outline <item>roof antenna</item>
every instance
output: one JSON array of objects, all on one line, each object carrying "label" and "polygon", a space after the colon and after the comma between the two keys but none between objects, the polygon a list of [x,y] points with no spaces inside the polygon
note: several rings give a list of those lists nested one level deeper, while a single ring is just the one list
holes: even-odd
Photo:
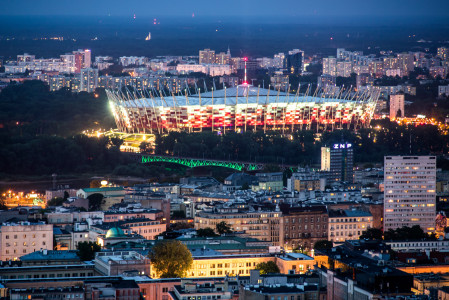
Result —
[{"label": "roof antenna", "polygon": [[245,61],[244,68],[244,80],[243,84],[245,84],[246,86],[247,82],[247,57],[244,57],[244,63]]}]

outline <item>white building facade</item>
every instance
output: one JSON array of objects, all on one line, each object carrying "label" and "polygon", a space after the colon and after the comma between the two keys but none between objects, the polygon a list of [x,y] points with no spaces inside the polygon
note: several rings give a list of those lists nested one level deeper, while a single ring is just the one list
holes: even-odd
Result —
[{"label": "white building facade", "polygon": [[385,156],[384,161],[384,230],[401,228],[404,226],[411,227],[418,224],[424,231],[429,233],[435,231],[436,201],[436,156]]}]

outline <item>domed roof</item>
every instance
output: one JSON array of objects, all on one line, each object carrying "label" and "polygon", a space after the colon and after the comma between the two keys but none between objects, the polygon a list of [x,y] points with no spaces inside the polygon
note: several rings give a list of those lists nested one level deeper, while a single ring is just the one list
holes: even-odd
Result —
[{"label": "domed roof", "polygon": [[106,238],[117,238],[124,237],[126,236],[124,232],[121,228],[117,227],[113,227],[109,229],[106,234]]}]

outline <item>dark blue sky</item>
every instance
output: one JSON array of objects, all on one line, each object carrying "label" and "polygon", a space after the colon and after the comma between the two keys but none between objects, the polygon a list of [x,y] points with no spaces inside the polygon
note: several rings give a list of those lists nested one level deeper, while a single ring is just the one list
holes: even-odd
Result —
[{"label": "dark blue sky", "polygon": [[449,0],[443,0],[338,0],[227,0],[223,1],[213,0],[108,0],[1,0],[0,15],[70,15],[103,16],[107,15],[116,16],[131,16],[135,13],[139,17],[182,16],[191,17],[192,13],[197,17],[215,16],[220,17],[240,17],[245,16],[256,17],[260,16],[267,17],[293,19],[297,17],[309,17],[344,16],[359,17],[368,16],[373,18],[399,16],[403,18],[416,16],[425,17],[429,19],[449,17]]}]

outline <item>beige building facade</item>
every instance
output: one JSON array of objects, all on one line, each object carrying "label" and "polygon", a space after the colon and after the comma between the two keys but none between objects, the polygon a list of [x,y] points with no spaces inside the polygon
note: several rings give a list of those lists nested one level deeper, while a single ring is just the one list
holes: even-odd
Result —
[{"label": "beige building facade", "polygon": [[22,222],[20,223],[12,223],[0,226],[0,239],[1,243],[0,254],[0,260],[4,261],[11,260],[18,260],[19,257],[42,249],[53,250],[53,225],[49,224],[32,224],[28,222]]},{"label": "beige building facade", "polygon": [[211,228],[215,230],[217,223],[226,222],[231,227],[232,231],[242,232],[243,230],[245,236],[259,239],[265,241],[270,241],[276,246],[283,246],[284,242],[284,232],[282,212],[278,211],[270,212],[264,211],[244,212],[240,212],[236,209],[224,210],[219,209],[218,212],[200,212],[194,217],[195,229]]}]

